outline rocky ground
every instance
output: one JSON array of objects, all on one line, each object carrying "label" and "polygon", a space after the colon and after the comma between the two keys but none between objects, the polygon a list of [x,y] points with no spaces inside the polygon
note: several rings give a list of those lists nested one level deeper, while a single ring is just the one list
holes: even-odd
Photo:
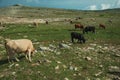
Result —
[{"label": "rocky ground", "polygon": [[[37,49],[36,57],[35,61],[30,65],[33,66],[38,66],[42,64],[47,64],[45,65],[50,66],[54,61],[54,59],[56,63],[56,67],[55,65],[54,68],[57,74],[60,74],[61,72],[61,70],[68,70],[77,72],[79,73],[74,73],[73,76],[80,76],[83,74],[79,71],[84,68],[85,68],[85,66],[81,65],[83,66],[76,65],[79,63],[75,63],[78,61],[81,62],[85,61],[89,63],[86,66],[86,70],[88,68],[94,69],[93,68],[99,67],[99,69],[94,72],[93,76],[98,77],[97,80],[102,80],[97,76],[105,75],[107,76],[103,79],[108,80],[120,80],[120,65],[119,67],[120,61],[120,45],[115,45],[105,44],[101,45],[96,43],[91,43],[84,46],[84,44],[74,44],[70,42],[67,42],[63,41],[63,42],[55,44],[52,44],[50,43],[46,45],[39,45]],[[10,69],[13,67],[18,67],[21,65],[18,63],[15,63],[11,64],[7,67]],[[59,56],[62,56],[60,55],[67,56],[69,57],[66,57],[58,59]],[[66,64],[65,64],[64,60],[68,60],[70,61]],[[16,71],[12,72],[12,75],[16,75]],[[0,72],[0,77],[6,76],[1,73]],[[104,73],[104,69],[105,71],[107,67],[107,74]],[[65,77],[64,80],[69,80],[69,78],[67,77]],[[5,50],[1,50],[1,54],[3,52],[4,54]],[[109,64],[106,68],[105,63],[107,63]],[[0,47],[4,47],[4,45],[0,44]],[[92,80],[88,77],[85,79],[90,80]],[[117,65],[113,65],[114,62],[118,64]],[[70,55],[72,54],[74,56],[69,56],[70,53]],[[42,59],[40,59],[40,56],[42,56]],[[83,45],[82,47],[79,45]],[[1,56],[0,61],[2,58]],[[39,71],[38,72],[39,74]]]}]

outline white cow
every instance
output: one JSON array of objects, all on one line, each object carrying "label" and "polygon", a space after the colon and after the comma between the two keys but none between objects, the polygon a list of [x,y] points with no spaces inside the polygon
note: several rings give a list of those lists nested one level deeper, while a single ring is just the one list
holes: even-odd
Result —
[{"label": "white cow", "polygon": [[22,39],[14,40],[6,39],[5,41],[5,45],[6,51],[8,55],[8,61],[10,61],[10,59],[12,56],[13,58],[14,56],[17,61],[18,61],[20,60],[15,57],[15,56],[15,54],[21,53],[25,53],[26,60],[27,58],[31,63],[32,59],[31,61],[31,56],[35,50],[33,46],[32,41],[27,39]]}]

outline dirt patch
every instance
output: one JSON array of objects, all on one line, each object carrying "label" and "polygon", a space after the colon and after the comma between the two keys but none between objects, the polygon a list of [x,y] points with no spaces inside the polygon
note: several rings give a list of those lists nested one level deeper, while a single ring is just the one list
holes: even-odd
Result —
[{"label": "dirt patch", "polygon": [[67,19],[68,20],[71,18],[53,18],[39,19],[33,19],[20,17],[0,17],[0,22],[3,23],[7,23],[5,24],[12,23],[34,23],[32,22],[41,23],[45,23],[46,21],[51,22],[64,21]]},{"label": "dirt patch", "polygon": [[35,22],[40,23],[45,23],[45,20],[41,19],[35,19],[23,18],[19,18],[7,17],[0,17],[0,22],[5,23],[31,23]]}]

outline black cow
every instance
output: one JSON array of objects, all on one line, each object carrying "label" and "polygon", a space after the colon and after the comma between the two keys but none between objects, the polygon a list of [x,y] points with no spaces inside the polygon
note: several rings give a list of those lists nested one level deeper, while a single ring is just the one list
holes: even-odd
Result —
[{"label": "black cow", "polygon": [[95,27],[93,26],[88,26],[83,29],[83,35],[86,31],[86,33],[91,32],[95,33]]},{"label": "black cow", "polygon": [[85,39],[83,35],[84,34],[82,34],[75,32],[71,32],[71,39],[74,44],[74,39],[77,39],[79,43],[80,40],[80,43],[85,43],[86,40]]}]

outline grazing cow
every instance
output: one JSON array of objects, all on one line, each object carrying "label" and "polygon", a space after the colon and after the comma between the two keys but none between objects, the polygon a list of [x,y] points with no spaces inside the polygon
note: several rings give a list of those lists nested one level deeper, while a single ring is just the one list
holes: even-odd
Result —
[{"label": "grazing cow", "polygon": [[95,18],[91,18],[90,20],[95,21],[96,19]]},{"label": "grazing cow", "polygon": [[78,17],[78,19],[83,19],[80,17]]},{"label": "grazing cow", "polygon": [[105,25],[101,24],[99,24],[99,27],[105,29]]},{"label": "grazing cow", "polygon": [[80,24],[75,24],[75,29],[79,28],[82,29],[84,28],[84,26]]},{"label": "grazing cow", "polygon": [[33,25],[36,27],[38,27],[38,23],[37,22],[33,22]]},{"label": "grazing cow", "polygon": [[112,20],[108,20],[109,23],[112,23]]},{"label": "grazing cow", "polygon": [[95,27],[93,26],[88,26],[83,29],[83,35],[86,31],[86,33],[91,32],[95,33]]},{"label": "grazing cow", "polygon": [[22,39],[14,40],[6,39],[5,41],[5,45],[6,51],[8,55],[8,60],[10,63],[10,58],[13,57],[15,57],[16,61],[18,61],[20,60],[16,58],[15,55],[15,54],[24,53],[25,53],[26,60],[27,58],[31,63],[31,56],[32,56],[35,49],[34,48],[31,40],[26,39]]},{"label": "grazing cow", "polygon": [[79,43],[80,40],[80,43],[85,43],[86,40],[85,39],[83,35],[84,34],[82,34],[75,32],[71,32],[71,39],[74,44],[74,39],[77,39]]},{"label": "grazing cow", "polygon": [[74,21],[70,20],[70,24],[73,24],[73,22]]},{"label": "grazing cow", "polygon": [[46,21],[46,24],[48,24],[48,21]]},{"label": "grazing cow", "polygon": [[2,24],[2,22],[0,22],[0,27]]}]

